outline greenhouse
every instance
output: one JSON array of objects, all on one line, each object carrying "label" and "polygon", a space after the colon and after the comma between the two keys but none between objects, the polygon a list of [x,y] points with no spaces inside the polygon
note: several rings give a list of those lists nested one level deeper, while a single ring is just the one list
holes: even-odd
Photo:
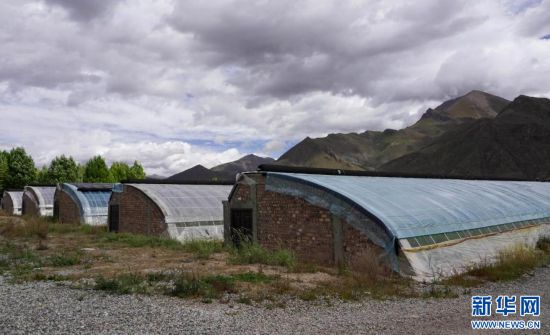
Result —
[{"label": "greenhouse", "polygon": [[198,184],[158,184],[142,183],[140,184],[117,184],[113,189],[113,195],[109,204],[109,229],[112,231],[127,232],[168,237],[182,241],[198,239],[223,239],[223,212],[222,201],[227,199],[232,187],[231,185],[214,184],[210,185]]},{"label": "greenhouse", "polygon": [[53,216],[54,196],[56,188],[53,186],[26,186],[23,193],[22,202],[22,214],[25,215],[42,216],[49,217]]},{"label": "greenhouse", "polygon": [[449,275],[462,272],[476,264],[493,261],[501,252],[519,243],[533,247],[542,236],[550,236],[550,182],[388,177],[357,175],[324,174],[264,171],[242,174],[230,197],[226,240],[236,240],[229,232],[236,230],[247,233],[253,240],[272,248],[275,240],[282,246],[289,247],[306,259],[331,264],[350,262],[364,256],[365,250],[377,250],[377,255],[396,271],[410,275],[420,280]]},{"label": "greenhouse", "polygon": [[108,217],[108,204],[112,191],[113,184],[105,183],[78,183],[74,184],[68,183],[58,184],[54,198],[54,216],[62,223],[85,224],[92,225],[106,225]]},{"label": "greenhouse", "polygon": [[12,215],[22,215],[22,203],[23,191],[4,191],[2,199],[1,207],[7,214]]}]

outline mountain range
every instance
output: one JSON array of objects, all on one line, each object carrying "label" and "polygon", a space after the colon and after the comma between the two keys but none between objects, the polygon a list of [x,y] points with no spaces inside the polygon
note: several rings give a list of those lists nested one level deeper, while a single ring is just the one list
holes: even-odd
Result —
[{"label": "mountain range", "polygon": [[366,131],[361,133],[333,134],[320,138],[306,138],[287,151],[276,162],[271,158],[248,155],[236,161],[219,165],[210,169],[198,165],[167,178],[168,181],[210,181],[215,180],[234,181],[236,173],[255,170],[260,164],[273,164],[295,166],[390,172],[455,176],[531,179],[550,179],[550,99],[520,96],[512,101],[481,91],[474,90],[464,95],[447,101],[433,109],[428,109],[415,124],[400,130]]},{"label": "mountain range", "polygon": [[473,91],[465,95],[445,102],[434,109],[428,109],[416,123],[409,127],[399,130],[387,129],[383,131],[366,131],[362,133],[336,134],[331,134],[326,137],[313,139],[308,137],[296,145],[280,157],[277,163],[283,165],[346,169],[359,170],[376,170],[384,164],[402,156],[416,151],[425,146],[439,136],[460,125],[470,123],[475,120],[494,117],[511,101],[480,91]]},{"label": "mountain range", "polygon": [[276,164],[298,166],[379,171],[394,173],[404,173],[499,178],[550,179],[550,99],[521,96],[511,101],[480,91],[472,91],[465,95],[445,102],[434,109],[428,109],[415,124],[402,130],[368,131],[363,133],[333,134],[317,139],[306,138],[280,157]]},{"label": "mountain range", "polygon": [[519,96],[507,106],[494,118],[483,118],[460,126],[450,130],[415,152],[400,157],[381,166],[380,170],[390,172],[441,174],[452,176],[471,176],[534,179],[550,179],[550,100],[545,98],[536,98],[524,96]]},{"label": "mountain range", "polygon": [[276,161],[272,158],[266,157],[261,157],[251,154],[249,154],[235,161],[219,165],[209,169],[201,165],[197,165],[191,168],[171,176],[165,179],[167,181],[177,182],[194,181],[226,181],[233,182],[237,173],[256,170],[259,165],[264,164],[270,164]]}]

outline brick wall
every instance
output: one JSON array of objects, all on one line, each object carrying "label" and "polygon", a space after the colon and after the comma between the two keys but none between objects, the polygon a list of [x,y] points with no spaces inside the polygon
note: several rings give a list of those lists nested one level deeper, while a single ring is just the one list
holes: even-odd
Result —
[{"label": "brick wall", "polygon": [[59,223],[70,224],[80,224],[81,222],[80,212],[77,204],[73,200],[65,191],[57,189],[54,196],[54,201],[58,202],[59,214],[58,219]]},{"label": "brick wall", "polygon": [[156,204],[142,192],[134,187],[128,185],[124,185],[124,192],[121,193],[113,192],[109,205],[119,205],[119,232],[126,232],[138,234],[152,235],[159,236],[165,232],[167,227],[164,221],[164,216]]},{"label": "brick wall", "polygon": [[239,184],[233,195],[233,199],[236,201],[246,202],[250,200],[250,188],[251,186],[243,184]]},{"label": "brick wall", "polygon": [[29,193],[32,191],[25,191],[23,195],[22,206],[22,215],[40,216],[40,211],[33,193]]},{"label": "brick wall", "polygon": [[2,200],[2,205],[3,209],[7,214],[12,215],[13,215],[14,208],[12,200],[10,196],[6,194],[5,195]]},{"label": "brick wall", "polygon": [[[287,248],[293,250],[299,260],[327,265],[335,265],[334,246],[334,238],[332,218],[332,214],[326,209],[312,205],[299,198],[265,190],[265,177],[258,175],[256,192],[257,202],[257,239],[259,244],[268,249]],[[373,250],[373,245],[365,235],[344,221],[342,221],[342,243],[344,260],[350,264],[363,255],[366,250]],[[250,194],[251,190],[249,185],[237,185],[235,192],[229,203],[230,208],[237,208],[242,203],[251,198]]]}]

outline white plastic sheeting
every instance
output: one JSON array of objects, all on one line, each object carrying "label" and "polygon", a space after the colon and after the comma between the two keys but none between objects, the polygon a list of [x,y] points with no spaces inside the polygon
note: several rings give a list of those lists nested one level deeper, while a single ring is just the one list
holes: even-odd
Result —
[{"label": "white plastic sheeting", "polygon": [[414,279],[421,281],[429,281],[458,274],[467,271],[473,266],[492,263],[498,259],[500,253],[518,246],[535,247],[540,238],[550,237],[550,223],[488,236],[480,238],[469,239],[453,245],[445,246],[423,250],[403,250],[404,253],[415,273]]},{"label": "white plastic sheeting", "polygon": [[134,187],[140,190],[156,203],[163,213],[168,227],[168,233],[170,237],[181,241],[197,239],[223,239],[223,208],[222,201],[227,199],[232,187],[231,185],[191,185],[169,184],[128,184],[128,186]]},{"label": "white plastic sheeting", "polygon": [[[13,215],[21,215],[22,213],[22,203],[23,191],[5,191],[3,195],[3,200],[2,198],[3,203],[5,201],[4,199],[8,197],[11,199],[13,206]],[[4,206],[1,207],[4,208]]]},{"label": "white plastic sheeting", "polygon": [[108,205],[112,190],[112,184],[71,184],[65,183],[60,185],[60,186],[73,200],[79,208],[81,219],[81,223],[91,225],[106,225],[108,218]]},{"label": "white plastic sheeting", "polygon": [[56,188],[52,186],[53,187],[35,186],[26,186],[24,192],[28,197],[34,201],[39,210],[41,216],[53,216],[53,211],[54,197]]}]

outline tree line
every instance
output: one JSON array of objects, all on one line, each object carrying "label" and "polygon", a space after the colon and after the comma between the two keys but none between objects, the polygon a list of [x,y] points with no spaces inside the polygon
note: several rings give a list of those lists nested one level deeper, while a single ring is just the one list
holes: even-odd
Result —
[{"label": "tree line", "polygon": [[139,162],[135,161],[131,166],[124,162],[113,162],[109,168],[104,158],[99,155],[92,158],[82,165],[77,163],[72,157],[63,155],[55,157],[49,164],[41,168],[37,168],[33,159],[21,146],[7,151],[0,150],[0,190],[13,189],[20,189],[27,185],[34,184],[54,184],[68,182],[100,182],[113,183],[125,180],[137,180],[145,178],[145,173],[143,168]]}]

